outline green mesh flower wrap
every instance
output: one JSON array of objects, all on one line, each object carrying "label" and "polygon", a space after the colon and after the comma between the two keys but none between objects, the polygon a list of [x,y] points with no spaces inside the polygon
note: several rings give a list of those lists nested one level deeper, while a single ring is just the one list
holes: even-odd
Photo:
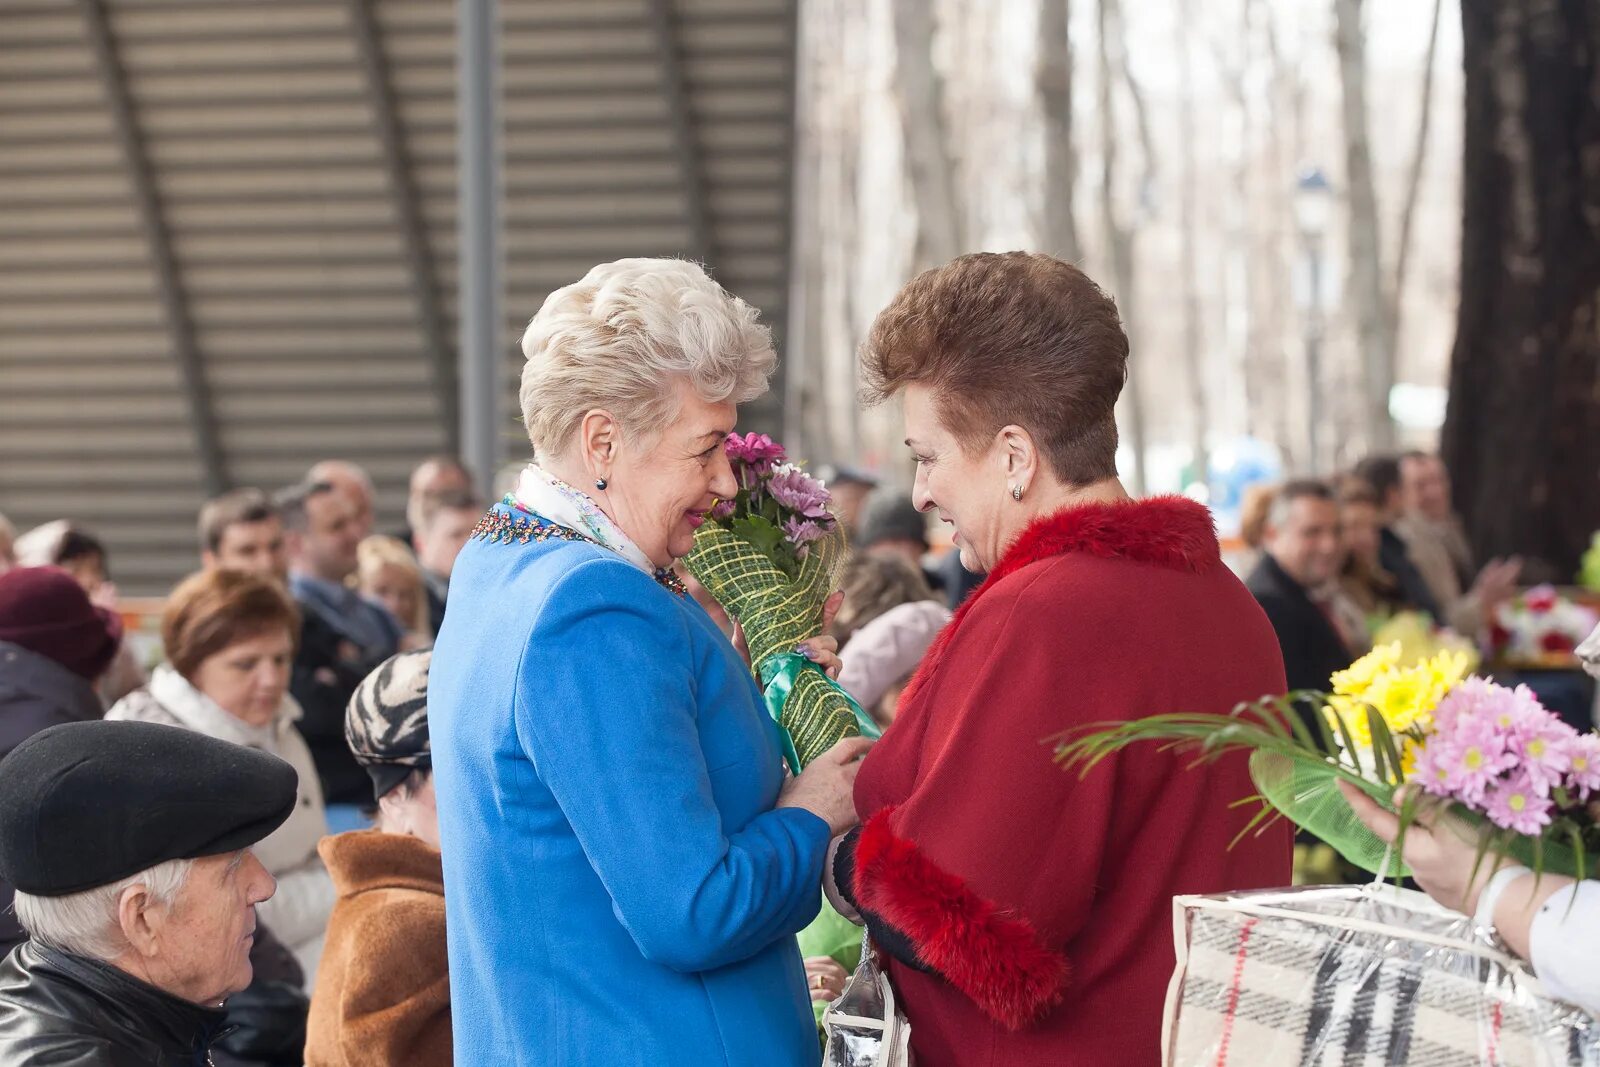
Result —
[{"label": "green mesh flower wrap", "polygon": [[821,633],[824,604],[836,585],[846,557],[846,537],[841,528],[812,543],[795,577],[791,579],[766,554],[713,521],[698,529],[694,547],[684,561],[693,575],[743,628],[755,670],[763,686],[770,712],[787,733],[793,750],[785,754],[796,772],[845,737],[859,735],[878,736],[879,731],[854,700],[819,668],[794,651],[800,643]]}]

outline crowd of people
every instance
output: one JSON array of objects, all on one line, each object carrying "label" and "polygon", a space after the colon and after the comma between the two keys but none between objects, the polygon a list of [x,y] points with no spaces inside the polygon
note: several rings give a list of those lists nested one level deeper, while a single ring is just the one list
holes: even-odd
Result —
[{"label": "crowd of people", "polygon": [[[817,1064],[819,1018],[861,960],[864,926],[910,1023],[919,1065],[1155,1064],[1173,952],[1171,898],[1288,884],[1293,844],[1283,826],[1244,838],[1237,800],[1254,792],[1242,756],[1195,767],[1177,752],[1125,751],[1080,776],[1059,769],[1040,742],[1073,727],[1170,711],[1222,712],[1266,694],[1320,687],[1370,645],[1378,621],[1411,610],[1476,638],[1520,582],[1520,560],[1478,562],[1451,511],[1448,472],[1428,453],[1369,459],[1339,478],[1260,488],[1245,511],[1246,558],[1227,560],[1207,508],[1183,497],[1131,498],[1117,478],[1115,406],[1126,378],[1128,343],[1113,301],[1076,267],[1041,254],[968,255],[913,279],[877,318],[861,357],[871,393],[901,401],[917,476],[908,496],[849,466],[823,472],[855,548],[824,626],[800,647],[884,729],[880,741],[850,738],[793,774],[735,624],[681,563],[714,504],[738,492],[723,446],[742,405],[764,393],[776,356],[754,310],[679,260],[619,260],[552,294],[526,330],[520,402],[536,460],[488,510],[458,460],[433,456],[414,469],[401,531],[377,533],[374,483],[350,462],[319,462],[292,488],[236,490],[207,503],[198,517],[198,569],[165,598],[159,663],[146,675],[125,641],[104,545],[68,521],[15,536],[0,519],[0,925],[0,1058],[6,1064],[426,1065],[460,1063]],[[1407,840],[1423,886],[1470,912],[1480,899],[1451,844]],[[1552,894],[1522,886],[1494,898],[1516,947]],[[1593,943],[1595,899],[1585,882],[1567,896],[1569,942]],[[1393,835],[1387,811],[1352,801],[1378,831]],[[954,549],[934,557],[931,521],[947,528]]]}]

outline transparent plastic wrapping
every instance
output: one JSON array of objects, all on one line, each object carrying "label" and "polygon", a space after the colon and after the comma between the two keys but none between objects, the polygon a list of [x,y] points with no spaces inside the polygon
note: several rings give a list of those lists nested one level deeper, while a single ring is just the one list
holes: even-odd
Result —
[{"label": "transparent plastic wrapping", "polygon": [[1290,1067],[1424,1065],[1431,1067],[1600,1067],[1600,1019],[1545,994],[1531,973],[1469,919],[1442,908],[1420,893],[1377,885],[1311,887],[1175,899],[1178,966],[1169,996],[1164,1041],[1166,1067]]},{"label": "transparent plastic wrapping", "polygon": [[905,1017],[897,1008],[892,987],[879,965],[869,936],[864,933],[861,960],[841,995],[826,1008],[822,1019],[825,1036],[824,1067],[910,1067],[910,1027]]}]

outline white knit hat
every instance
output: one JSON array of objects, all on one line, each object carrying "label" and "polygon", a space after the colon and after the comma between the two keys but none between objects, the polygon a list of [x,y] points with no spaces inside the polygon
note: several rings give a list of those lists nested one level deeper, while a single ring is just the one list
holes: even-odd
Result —
[{"label": "white knit hat", "polygon": [[897,606],[858,629],[839,654],[843,665],[838,682],[870,713],[889,689],[910,675],[917,667],[938,633],[950,619],[951,613],[938,601],[924,600]]}]

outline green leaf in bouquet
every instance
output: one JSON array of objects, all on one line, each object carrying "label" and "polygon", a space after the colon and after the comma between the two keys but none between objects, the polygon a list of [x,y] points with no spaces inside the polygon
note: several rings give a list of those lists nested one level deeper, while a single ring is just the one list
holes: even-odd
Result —
[{"label": "green leaf in bouquet", "polygon": [[792,557],[792,552],[785,553],[786,544],[782,529],[762,518],[741,515],[731,519],[728,524],[729,530],[763,555],[767,557],[790,577],[794,577],[791,565],[786,565],[785,555]]}]

